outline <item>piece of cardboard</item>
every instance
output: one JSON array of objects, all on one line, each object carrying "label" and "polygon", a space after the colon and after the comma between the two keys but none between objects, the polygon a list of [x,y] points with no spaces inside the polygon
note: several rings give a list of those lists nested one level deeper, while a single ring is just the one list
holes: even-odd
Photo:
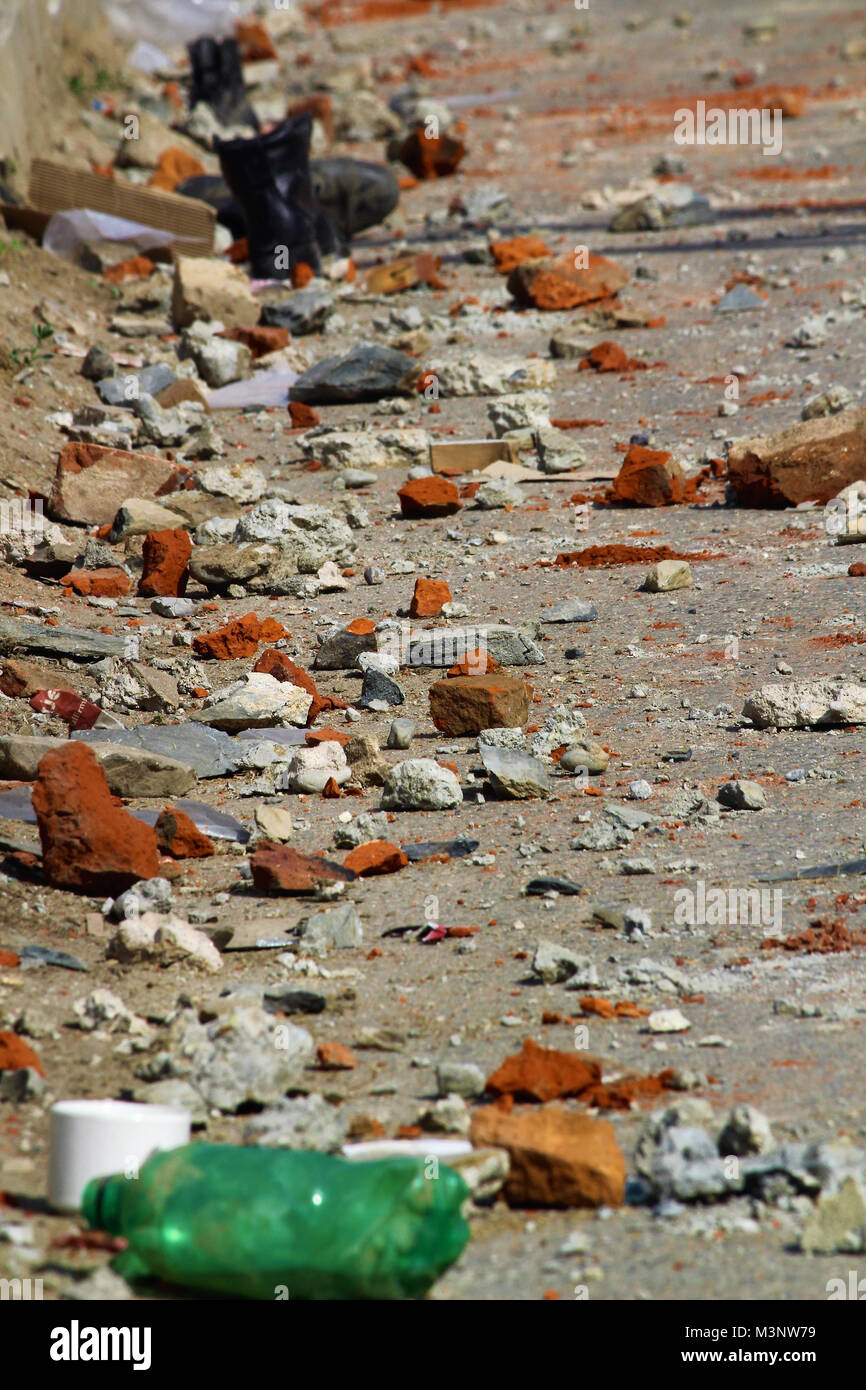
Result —
[{"label": "piece of cardboard", "polygon": [[503,439],[497,440],[478,440],[447,442],[432,442],[430,448],[430,463],[434,474],[446,471],[464,473],[483,470],[487,465],[500,460],[518,464],[518,453],[513,441]]},{"label": "piece of cardboard", "polygon": [[149,187],[136,186],[122,179],[110,179],[86,169],[75,169],[50,159],[34,159],[31,166],[29,194],[31,207],[43,214],[85,208],[172,232],[176,238],[171,249],[181,255],[204,256],[212,254],[216,211],[204,202]]}]

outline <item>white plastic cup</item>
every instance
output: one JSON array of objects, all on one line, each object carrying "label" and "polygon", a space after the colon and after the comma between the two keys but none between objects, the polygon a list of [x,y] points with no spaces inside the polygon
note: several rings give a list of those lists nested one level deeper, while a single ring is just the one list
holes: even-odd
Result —
[{"label": "white plastic cup", "polygon": [[124,1102],[113,1100],[78,1099],[62,1101],[53,1105],[50,1114],[49,1203],[57,1211],[74,1212],[80,1210],[82,1196],[87,1183],[93,1178],[123,1174],[132,1179],[137,1177],[140,1167],[153,1152],[186,1145],[190,1140],[191,1114],[181,1108],[153,1104]]}]

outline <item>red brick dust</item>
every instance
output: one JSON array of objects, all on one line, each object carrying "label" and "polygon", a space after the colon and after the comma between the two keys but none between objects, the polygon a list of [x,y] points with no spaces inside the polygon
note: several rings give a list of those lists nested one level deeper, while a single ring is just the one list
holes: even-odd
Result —
[{"label": "red brick dust", "polygon": [[820,649],[830,650],[851,645],[858,645],[866,642],[866,634],[860,633],[851,634],[845,633],[838,633],[810,639],[810,644]]},{"label": "red brick dust", "polygon": [[583,1014],[589,1016],[594,1016],[605,1019],[639,1018],[649,1016],[650,1010],[639,1007],[631,1001],[614,1002],[603,998],[588,996],[581,998],[578,1002]]},{"label": "red brick dust", "polygon": [[724,558],[707,551],[694,553],[676,551],[666,545],[650,547],[622,544],[606,544],[588,547],[579,551],[559,553],[553,563],[558,568],[604,568],[632,564],[652,564],[671,559],[693,562]]},{"label": "red brick dust", "polygon": [[866,946],[866,930],[852,931],[845,926],[844,919],[840,917],[831,919],[825,916],[814,919],[806,930],[801,933],[783,938],[765,938],[760,945],[763,950],[780,949],[793,952],[800,951],[809,954],[835,954],[847,952],[858,946]]},{"label": "red brick dust", "polygon": [[191,538],[186,530],[178,528],[147,532],[142,550],[143,568],[137,592],[141,596],[180,597],[184,595],[189,577],[188,567],[192,549]]},{"label": "red brick dust", "polygon": [[23,1039],[13,1032],[0,1032],[0,1071],[14,1071],[31,1068],[44,1078],[45,1072],[38,1056]]},{"label": "red brick dust", "polygon": [[54,886],[85,891],[93,896],[117,895],[141,879],[153,878],[159,873],[159,854],[154,830],[133,817],[116,804],[92,749],[82,742],[73,741],[46,753],[40,762],[32,794],[32,804],[37,817],[43,857],[43,871],[48,882]]},{"label": "red brick dust", "polygon": [[166,854],[175,859],[199,858],[210,857],[215,853],[215,847],[211,839],[200,830],[188,814],[168,804],[158,817],[155,827],[158,847],[161,853]]}]

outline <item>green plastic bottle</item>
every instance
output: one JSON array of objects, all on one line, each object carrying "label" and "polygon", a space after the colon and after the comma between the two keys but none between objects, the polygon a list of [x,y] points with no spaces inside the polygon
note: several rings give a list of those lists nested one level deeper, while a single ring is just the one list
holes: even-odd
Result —
[{"label": "green plastic bottle", "polygon": [[119,1176],[91,1180],[84,1192],[81,1210],[90,1227],[127,1238],[129,1245],[114,1265],[129,1280],[151,1275],[173,1284],[251,1299],[391,1299],[421,1296],[463,1251],[470,1231],[460,1209],[469,1192],[458,1172],[431,1159],[401,1158],[356,1162],[314,1152],[195,1143],[151,1155],[134,1180]]}]

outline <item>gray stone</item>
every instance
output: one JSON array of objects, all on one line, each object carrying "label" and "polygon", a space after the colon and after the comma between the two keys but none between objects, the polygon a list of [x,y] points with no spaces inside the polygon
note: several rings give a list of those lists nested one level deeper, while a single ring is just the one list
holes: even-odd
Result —
[{"label": "gray stone", "polygon": [[185,521],[181,514],[151,498],[130,497],[125,499],[115,515],[109,535],[109,541],[113,544],[128,537],[142,535],[152,530],[176,529],[185,527]]},{"label": "gray stone", "polygon": [[94,344],[88,351],[82,363],[81,370],[81,375],[87,379],[97,382],[113,377],[116,371],[114,360],[109,351],[101,344]]},{"label": "gray stone", "polygon": [[764,809],[767,804],[767,797],[762,787],[753,781],[745,780],[733,780],[722,785],[717,794],[717,799],[721,805],[733,809],[754,811]]},{"label": "gray stone", "polygon": [[267,727],[275,723],[305,724],[313,696],[301,688],[261,672],[252,672],[244,677],[207,697],[202,708],[192,714],[191,720],[226,731],[235,732],[248,728]]},{"label": "gray stone", "polygon": [[553,790],[547,771],[542,762],[528,753],[479,742],[479,751],[484,767],[495,793],[506,798],[517,799],[548,798]]},{"label": "gray stone", "polygon": [[584,623],[598,621],[598,612],[594,604],[590,601],[578,599],[570,599],[553,605],[543,613],[542,619],[543,623],[569,623],[573,622]]},{"label": "gray stone", "polygon": [[417,361],[405,354],[374,343],[361,342],[341,357],[330,357],[316,364],[301,375],[290,389],[290,399],[310,404],[332,404],[368,402],[399,394],[407,394],[418,369]]},{"label": "gray stone", "polygon": [[469,1135],[469,1112],[465,1101],[461,1096],[454,1094],[439,1099],[432,1105],[424,1108],[418,1116],[418,1123],[426,1132]]},{"label": "gray stone", "polygon": [[474,497],[476,504],[483,509],[487,510],[511,507],[519,507],[523,504],[524,496],[518,483],[510,479],[504,478],[498,479],[492,478],[483,482],[477,490]]},{"label": "gray stone", "polygon": [[[185,795],[196,782],[196,774],[190,766],[155,753],[134,747],[116,746],[112,743],[102,745],[94,740],[93,749],[113,794],[124,797],[172,797]],[[28,781],[35,780],[40,760],[47,752],[64,744],[65,740],[13,735],[0,739],[0,777]]]},{"label": "gray stone", "polygon": [[488,745],[493,747],[523,751],[526,746],[526,738],[522,728],[498,727],[482,730],[478,735],[477,745],[478,751],[482,752],[482,745]]},{"label": "gray stone", "polygon": [[244,1129],[243,1138],[245,1144],[252,1144],[258,1147],[296,1149],[319,1152],[337,1152],[347,1140],[349,1118],[337,1107],[330,1104],[318,1093],[296,1099],[284,1099],[251,1120]]},{"label": "gray stone", "polygon": [[715,312],[726,313],[767,309],[766,300],[748,285],[738,283],[733,286],[715,306]]},{"label": "gray stone", "polygon": [[688,562],[680,560],[664,560],[652,566],[646,576],[642,587],[648,592],[667,592],[692,587],[692,576]]},{"label": "gray stone", "polygon": [[172,368],[166,364],[160,363],[137,370],[131,370],[123,375],[112,376],[99,380],[96,385],[96,391],[105,405],[131,408],[136,400],[143,394],[154,396],[175,382],[176,376]]},{"label": "gray stone", "polygon": [[386,747],[404,750],[410,746],[415,733],[415,723],[411,719],[399,718],[392,721],[389,730],[386,743]]},{"label": "gray stone", "polygon": [[222,777],[233,774],[237,760],[243,752],[225,732],[194,723],[174,725],[146,724],[133,729],[97,729],[75,732],[70,736],[91,743],[111,743],[144,750],[189,766],[199,778]]},{"label": "gray stone", "polygon": [[108,913],[112,920],[120,922],[137,918],[146,913],[162,912],[169,913],[173,903],[173,895],[171,885],[167,879],[156,877],[152,879],[140,881],[114,899]]},{"label": "gray stone", "polygon": [[183,333],[177,356],[182,359],[191,358],[199,374],[209,387],[218,389],[249,374],[252,359],[250,349],[242,343],[212,335],[202,339],[189,330]]},{"label": "gray stone", "polygon": [[[545,658],[536,640],[538,632],[534,624],[530,627],[518,629],[506,625],[493,624],[479,626],[448,628],[411,637],[404,665],[419,667],[448,667],[465,658],[468,653],[483,649],[502,666],[544,664]],[[383,634],[379,650],[388,650],[387,636]]]},{"label": "gray stone", "polygon": [[436,1070],[437,1091],[440,1097],[455,1095],[470,1099],[475,1099],[483,1096],[485,1089],[485,1077],[478,1065],[445,1060],[438,1064]]},{"label": "gray stone", "polygon": [[313,669],[337,670],[356,669],[358,658],[363,652],[375,652],[377,648],[376,632],[361,634],[351,633],[342,628],[323,636],[314,658]]},{"label": "gray stone", "polygon": [[160,616],[178,619],[184,619],[193,616],[196,607],[193,601],[183,597],[163,596],[154,599],[151,604],[151,611]]},{"label": "gray stone", "polygon": [[463,799],[458,779],[453,772],[431,759],[414,759],[401,762],[392,769],[385,782],[381,804],[382,810],[437,810],[448,809],[461,803]]},{"label": "gray stone", "polygon": [[93,661],[106,657],[123,657],[126,650],[125,638],[92,631],[19,622],[9,619],[0,618],[0,655],[12,655],[19,651],[33,652],[51,656],[65,657],[82,662]]},{"label": "gray stone", "polygon": [[540,941],[536,947],[531,965],[532,973],[546,984],[558,983],[577,979],[581,986],[591,987],[598,984],[598,975],[595,965],[586,957],[580,956],[558,943],[547,941]]},{"label": "gray stone", "polygon": [[848,1176],[837,1190],[820,1194],[803,1227],[800,1244],[803,1251],[818,1254],[843,1253],[862,1253],[866,1248],[866,1191],[862,1182],[853,1176]]},{"label": "gray stone", "polygon": [[590,824],[576,839],[571,842],[571,848],[576,850],[599,851],[612,851],[630,843],[632,838],[631,832],[622,827],[598,821]]},{"label": "gray stone", "polygon": [[363,941],[363,929],[357,909],[350,903],[345,903],[302,920],[299,926],[303,951],[321,954],[331,949],[352,949],[360,947]]},{"label": "gray stone", "polygon": [[774,727],[781,728],[836,727],[852,724],[866,723],[866,685],[829,677],[802,684],[769,684],[752,693],[744,703],[743,714],[758,728]]},{"label": "gray stone", "polygon": [[252,1001],[227,1001],[218,1018],[207,1025],[201,1024],[195,1011],[186,1009],[169,1028],[164,1050],[153,1057],[137,1073],[144,1080],[186,1079],[201,1095],[207,1105],[232,1114],[242,1105],[279,1103],[287,1091],[303,1089],[305,1070],[313,1061],[315,1043],[307,1030],[280,1020]]},{"label": "gray stone", "polygon": [[397,682],[383,671],[373,667],[368,667],[364,673],[361,695],[358,704],[360,708],[369,708],[373,706],[373,702],[380,702],[388,706],[402,705],[405,701],[405,693]]},{"label": "gray stone", "polygon": [[370,565],[365,568],[364,573],[364,579],[367,584],[371,586],[383,584],[386,578],[384,570],[379,565]]},{"label": "gray stone", "polygon": [[609,763],[609,756],[601,746],[588,740],[582,740],[569,744],[559,763],[560,768],[567,772],[574,772],[584,768],[590,774],[604,773]]},{"label": "gray stone", "polygon": [[725,1125],[718,1139],[718,1151],[722,1156],[733,1155],[740,1157],[765,1153],[771,1150],[774,1142],[770,1122],[762,1112],[748,1104],[742,1103],[732,1107]]},{"label": "gray stone", "polygon": [[297,291],[288,297],[275,303],[268,304],[263,307],[260,321],[262,325],[285,328],[294,337],[320,331],[335,309],[335,298],[333,292],[325,286],[311,286]]},{"label": "gray stone", "polygon": [[107,946],[106,955],[125,964],[149,963],[163,968],[176,964],[193,967],[209,973],[219,972],[222,967],[222,956],[206,935],[181,918],[156,912],[147,912],[142,915],[125,919]]}]

